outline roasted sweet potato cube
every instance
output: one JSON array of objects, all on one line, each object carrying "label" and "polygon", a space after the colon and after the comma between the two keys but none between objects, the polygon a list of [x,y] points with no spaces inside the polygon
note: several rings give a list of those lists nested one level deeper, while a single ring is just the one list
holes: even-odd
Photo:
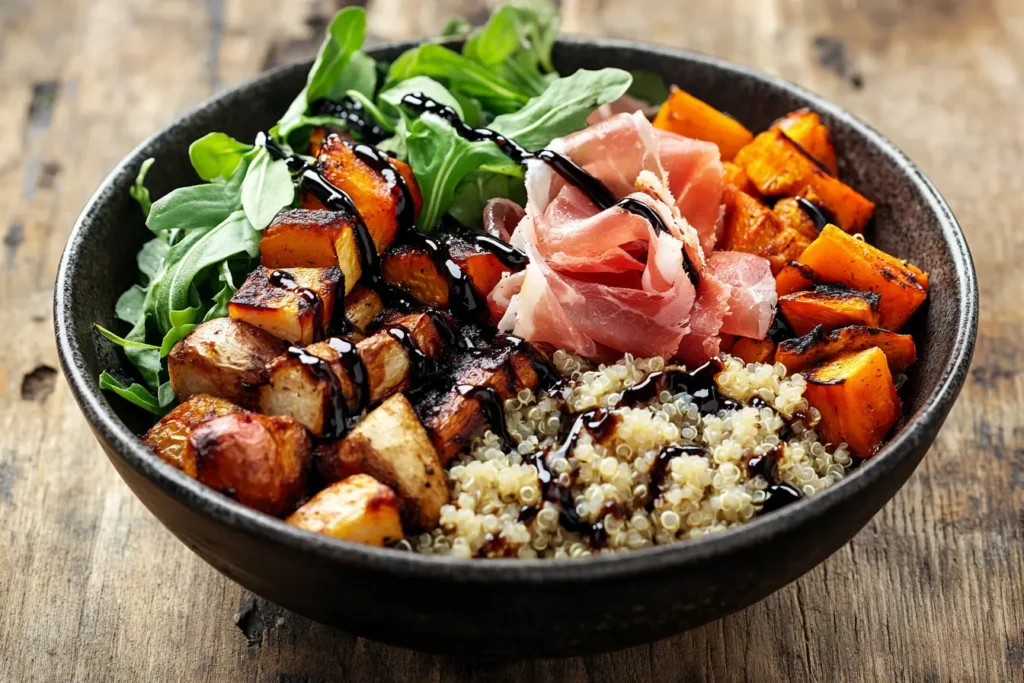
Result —
[{"label": "roasted sweet potato cube", "polygon": [[266,379],[266,365],[286,349],[286,343],[270,334],[247,323],[229,318],[217,318],[200,324],[174,346],[168,356],[168,368],[171,385],[178,400],[184,400],[195,394],[207,394],[227,399],[247,408],[256,407],[258,386]]},{"label": "roasted sweet potato cube", "polygon": [[185,457],[195,460],[197,471],[196,478],[211,488],[235,499],[246,506],[276,516],[283,516],[291,512],[305,493],[311,447],[309,435],[298,423],[289,418],[244,412],[229,414],[202,422],[189,435]]},{"label": "roasted sweet potato cube", "polygon": [[[326,180],[349,195],[359,212],[376,246],[379,253],[392,243],[400,226],[398,217],[400,204],[405,199],[401,188],[377,168],[364,162],[354,150],[355,145],[342,139],[337,135],[331,134],[323,141],[318,154],[317,169]],[[399,172],[410,191],[417,214],[422,204],[422,196],[409,165],[392,158],[392,164]],[[303,193],[302,206],[306,208],[327,208],[308,193]]]},{"label": "roasted sweet potato cube", "polygon": [[486,297],[498,283],[504,274],[512,271],[495,255],[477,248],[458,248],[453,245],[450,251],[452,257],[460,266],[478,292]]},{"label": "roasted sweet potato cube", "polygon": [[723,183],[726,188],[742,191],[752,196],[758,196],[757,188],[750,181],[743,169],[739,166],[732,162],[727,161],[723,163]]},{"label": "roasted sweet potato cube", "polygon": [[816,328],[803,336],[780,342],[774,360],[785,365],[790,373],[800,372],[845,353],[857,352],[874,347],[880,348],[885,355],[892,373],[904,372],[916,359],[916,347],[912,336],[876,328],[859,326],[849,326],[834,330],[826,334],[824,328]]},{"label": "roasted sweet potato cube", "polygon": [[776,216],[762,201],[742,191],[734,192],[733,206],[725,231],[722,249],[745,252],[767,256],[772,252],[774,241],[781,231],[781,227]]},{"label": "roasted sweet potato cube", "polygon": [[148,430],[143,439],[144,444],[165,461],[192,477],[196,476],[196,463],[194,457],[186,457],[186,448],[189,436],[195,427],[210,419],[232,413],[243,413],[242,408],[224,399],[204,394],[194,394],[173,409]]},{"label": "roasted sweet potato cube", "polygon": [[886,435],[896,422],[901,412],[901,406],[885,355],[878,347],[843,355],[805,374],[807,385],[804,396],[822,415],[817,430],[824,440],[833,444],[847,443],[855,457],[868,458],[878,451]]},{"label": "roasted sweet potato cube", "polygon": [[382,547],[399,540],[403,537],[398,498],[392,490],[369,475],[359,474],[330,485],[318,493],[286,519],[287,523],[311,532],[322,534],[353,543]]},{"label": "roasted sweet potato cube", "polygon": [[821,281],[813,269],[796,261],[789,261],[775,274],[777,295],[781,297],[794,292],[810,289],[816,283]]},{"label": "roasted sweet potato cube", "polygon": [[[809,212],[814,210],[818,211],[821,218],[826,218],[826,223],[830,222],[827,210],[823,211],[819,204],[820,200],[815,197],[786,198],[779,199],[772,209],[783,229],[792,230],[803,237],[804,248],[818,236],[819,229]],[[800,256],[798,251],[794,258]],[[819,227],[823,228],[824,224]]]},{"label": "roasted sweet potato cube", "polygon": [[246,280],[229,302],[228,311],[231,318],[244,321],[289,342],[305,345],[324,336],[332,325],[335,303],[341,290],[342,274],[339,267],[271,269],[260,265]]},{"label": "roasted sweet potato cube", "polygon": [[928,275],[915,266],[894,257],[860,239],[855,238],[832,226],[827,226],[818,237],[800,256],[799,262],[811,268],[821,281],[838,284],[854,289],[878,293],[881,298],[878,305],[879,326],[887,329],[898,330],[924,301],[928,291]]},{"label": "roasted sweet potato cube", "polygon": [[675,86],[672,86],[670,96],[661,106],[654,120],[654,127],[689,137],[714,143],[718,146],[723,160],[730,161],[739,150],[753,139],[752,133],[736,120]]},{"label": "roasted sweet potato cube", "polygon": [[778,302],[778,309],[796,334],[805,335],[819,325],[827,332],[837,328],[853,325],[877,327],[879,319],[878,306],[880,298],[879,294],[830,285],[818,285],[813,290],[792,293],[781,297]]},{"label": "roasted sweet potato cube", "polygon": [[386,282],[407,292],[416,300],[429,306],[444,308],[448,306],[449,285],[446,277],[437,267],[431,255],[419,245],[401,245],[390,248],[381,258],[381,275]]},{"label": "roasted sweet potato cube", "polygon": [[732,355],[739,358],[747,363],[773,363],[775,351],[775,343],[769,339],[764,339],[758,340],[745,337],[737,337],[728,352]]},{"label": "roasted sweet potato cube", "polygon": [[760,133],[752,142],[737,153],[735,160],[761,194],[767,197],[787,196],[791,197],[802,196],[811,189],[835,218],[838,225],[844,230],[850,232],[860,232],[873,214],[875,204],[837,179],[785,135],[781,130],[775,129]]},{"label": "roasted sweet potato cube", "polygon": [[414,529],[432,530],[439,522],[441,506],[448,502],[448,490],[444,472],[435,449],[417,415],[404,395],[399,393],[393,395],[372,411],[344,438],[336,442],[323,444],[317,448],[316,454],[318,470],[327,482],[335,481],[360,473],[370,475],[396,492],[402,504],[403,518]]},{"label": "roasted sweet potato cube", "polygon": [[343,212],[322,210],[294,209],[280,212],[264,232],[260,242],[261,264],[268,268],[314,267],[329,267],[338,265],[336,243],[342,230],[351,230],[355,219]]},{"label": "roasted sweet potato cube", "polygon": [[790,113],[775,122],[772,128],[781,130],[788,138],[801,147],[833,175],[838,175],[838,169],[836,155],[832,142],[830,131],[822,122],[818,114],[807,108],[803,108]]}]

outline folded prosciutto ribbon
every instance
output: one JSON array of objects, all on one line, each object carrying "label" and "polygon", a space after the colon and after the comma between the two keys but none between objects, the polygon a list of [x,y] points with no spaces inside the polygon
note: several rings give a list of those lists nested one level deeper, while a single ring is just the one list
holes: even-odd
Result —
[{"label": "folded prosciutto ribbon", "polygon": [[[721,332],[762,339],[771,323],[776,303],[775,286],[767,260],[751,254],[712,251],[722,226],[722,167],[717,146],[655,129],[641,113],[619,113],[550,144],[604,183],[618,200],[630,197],[647,205],[661,217],[668,231],[660,232],[646,219],[617,206],[600,211],[581,190],[567,183],[544,162],[531,161],[526,173],[527,203],[525,215],[508,206],[507,200],[496,200],[485,209],[485,225],[498,235],[509,230],[511,221],[517,221],[510,242],[526,252],[530,260],[526,270],[503,279],[488,297],[498,328],[532,341],[542,341],[597,361],[611,361],[623,355],[677,357],[696,364],[718,353]],[[696,291],[684,268],[684,251],[701,277]]]}]

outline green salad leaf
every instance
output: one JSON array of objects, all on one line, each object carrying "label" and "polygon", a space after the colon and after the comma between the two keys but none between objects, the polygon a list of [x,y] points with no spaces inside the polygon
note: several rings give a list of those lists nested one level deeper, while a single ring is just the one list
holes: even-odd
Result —
[{"label": "green salad leaf", "polygon": [[295,195],[292,177],[284,159],[273,160],[265,147],[261,147],[249,167],[241,188],[241,204],[249,223],[257,230],[263,230],[269,225],[278,212],[292,203]]},{"label": "green salad leaf", "polygon": [[157,416],[162,416],[165,412],[159,399],[150,392],[146,387],[134,382],[126,383],[105,370],[100,373],[98,384],[100,389],[110,391],[133,404]]},{"label": "green salad leaf", "polygon": [[651,72],[640,70],[631,70],[632,80],[628,94],[653,106],[658,106],[668,99],[670,92],[663,78],[659,75]]},{"label": "green salad leaf", "polygon": [[210,228],[220,223],[229,215],[241,206],[241,198],[242,186],[248,171],[249,160],[244,156],[226,183],[209,183],[179,188],[164,196],[153,203],[146,222],[148,228],[155,233],[178,229],[197,229]]},{"label": "green salad leaf", "polygon": [[482,227],[483,210],[487,201],[494,198],[507,198],[521,205],[526,204],[526,194],[522,171],[517,175],[491,172],[483,169],[478,169],[469,174],[457,185],[448,213],[460,223],[468,227],[477,228]]},{"label": "green salad leaf", "polygon": [[151,207],[151,200],[149,191],[144,184],[146,176],[155,161],[155,158],[148,158],[142,162],[135,181],[129,191],[131,197],[137,201],[145,217],[149,215]]},{"label": "green salad leaf", "polygon": [[558,28],[558,12],[548,3],[514,3],[503,6],[496,10],[484,27],[470,35],[463,48],[463,56],[490,69],[507,81],[516,85],[524,92],[534,96],[542,93],[548,82],[543,73],[553,71],[551,63],[551,50]]},{"label": "green salad leaf", "polygon": [[463,35],[469,33],[472,29],[472,25],[467,21],[460,17],[451,17],[446,22],[442,28],[439,35],[443,37],[454,37]]},{"label": "green salad leaf", "polygon": [[241,142],[223,133],[216,132],[208,134],[192,143],[189,148],[189,155],[191,163],[199,176],[204,180],[208,182],[229,180],[244,157],[252,150],[253,146]]}]

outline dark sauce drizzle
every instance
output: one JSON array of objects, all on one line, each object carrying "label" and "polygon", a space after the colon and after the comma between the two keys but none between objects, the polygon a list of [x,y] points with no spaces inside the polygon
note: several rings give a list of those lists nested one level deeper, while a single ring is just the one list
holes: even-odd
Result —
[{"label": "dark sauce drizzle", "polygon": [[356,410],[357,414],[367,407],[370,401],[370,389],[368,372],[355,344],[350,340],[342,338],[334,337],[327,342],[338,354],[340,364],[356,390]]},{"label": "dark sauce drizzle", "polygon": [[766,337],[777,344],[796,337],[795,332],[788,323],[780,309],[777,308],[775,315],[768,331]]},{"label": "dark sauce drizzle", "polygon": [[287,350],[288,355],[298,360],[302,365],[315,379],[325,382],[327,390],[328,407],[324,415],[322,430],[322,436],[327,439],[336,439],[344,435],[350,427],[351,420],[340,381],[331,368],[328,362],[308,352],[301,347],[293,346]]},{"label": "dark sauce drizzle", "polygon": [[802,196],[796,196],[795,201],[813,223],[817,231],[820,232],[829,224],[834,222],[834,217],[826,210],[816,205]]},{"label": "dark sauce drizzle", "polygon": [[769,485],[765,492],[766,496],[762,508],[762,514],[773,511],[799,500],[802,496],[801,492],[790,484],[778,480],[775,471],[776,462],[781,453],[781,447],[777,446],[766,454],[752,458],[747,463],[749,477],[761,476],[767,481]]},{"label": "dark sauce drizzle", "polygon": [[702,456],[705,452],[702,447],[694,445],[683,445],[679,446],[669,446],[662,449],[656,457],[651,471],[645,508],[649,512],[653,511],[655,502],[661,496],[661,488],[667,475],[670,462],[673,458],[683,455],[695,455]]},{"label": "dark sauce drizzle", "polygon": [[[512,140],[490,129],[470,127],[462,121],[455,110],[419,93],[404,95],[402,103],[418,113],[432,113],[447,121],[460,136],[470,141],[491,141],[514,162],[521,164],[531,160],[539,160],[546,163],[568,182],[581,190],[598,209],[603,210],[616,205],[615,197],[602,182],[563,154],[547,149],[531,152]],[[665,231],[665,225],[657,213],[638,200],[628,198],[619,203],[620,207],[650,221],[657,231]],[[684,250],[684,263],[687,274],[695,286],[699,283],[699,274]]]},{"label": "dark sauce drizzle", "polygon": [[309,305],[313,315],[313,340],[317,341],[323,338],[325,331],[323,316],[324,310],[324,303],[319,294],[309,288],[299,285],[294,279],[292,275],[282,270],[273,270],[268,277],[269,282],[274,286],[296,294]]},{"label": "dark sauce drizzle", "polygon": [[652,373],[644,380],[624,390],[618,405],[628,406],[651,401],[662,391],[668,391],[672,394],[686,392],[691,396],[702,414],[715,414],[721,410],[735,410],[742,407],[741,403],[722,394],[718,388],[714,378],[724,369],[722,362],[715,358],[691,371],[673,369]]},{"label": "dark sauce drizzle", "polygon": [[375,144],[388,137],[387,131],[368,119],[363,105],[353,97],[348,96],[339,101],[326,99],[319,99],[310,104],[310,109],[313,114],[331,116],[342,120],[350,132],[356,134],[359,139],[370,144]]},{"label": "dark sauce drizzle", "polygon": [[431,371],[431,359],[425,354],[410,331],[402,325],[391,325],[385,328],[386,333],[401,344],[407,356],[410,367],[410,382],[414,384],[421,378]]},{"label": "dark sauce drizzle", "polygon": [[507,429],[504,413],[504,401],[493,387],[467,385],[463,384],[456,387],[457,392],[464,397],[477,401],[485,419],[489,424],[492,431],[501,439],[504,450],[510,451],[515,449],[515,444]]},{"label": "dark sauce drizzle", "polygon": [[456,318],[478,321],[485,319],[489,314],[486,298],[480,294],[462,268],[452,259],[446,246],[438,239],[416,233],[407,235],[406,243],[423,249],[428,253],[440,272],[446,276],[449,287],[449,309]]}]

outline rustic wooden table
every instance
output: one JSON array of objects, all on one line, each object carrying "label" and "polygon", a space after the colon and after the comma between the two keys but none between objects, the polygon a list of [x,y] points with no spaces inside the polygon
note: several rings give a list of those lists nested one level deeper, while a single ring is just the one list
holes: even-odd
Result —
[{"label": "rustic wooden table", "polygon": [[[183,681],[468,680],[482,676],[512,680],[1024,681],[1024,343],[1021,332],[1024,321],[1024,172],[1024,4],[1017,0],[742,0],[721,1],[562,0],[565,30],[684,46],[752,65],[794,80],[842,104],[887,134],[925,169],[951,203],[973,246],[981,283],[982,319],[973,369],[960,401],[915,477],[854,541],[802,579],[743,612],[666,641],[609,655],[557,661],[490,663],[427,656],[379,645],[328,629],[251,596],[187,552],[135,499],[108,465],[56,369],[49,305],[58,257],[76,214],[110,168],[139,141],[206,97],[268,67],[312,54],[334,2],[268,0],[4,0],[0,13],[0,331],[0,681]],[[453,12],[478,21],[486,14],[481,0],[375,1],[367,3],[374,39],[429,35]]]}]

